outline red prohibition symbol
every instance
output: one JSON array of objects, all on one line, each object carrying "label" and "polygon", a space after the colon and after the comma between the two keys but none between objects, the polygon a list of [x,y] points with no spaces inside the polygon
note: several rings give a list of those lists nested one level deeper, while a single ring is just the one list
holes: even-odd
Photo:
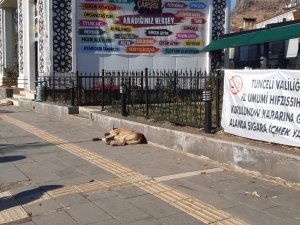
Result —
[{"label": "red prohibition symbol", "polygon": [[242,90],[243,86],[243,81],[241,77],[241,76],[236,75],[234,76],[230,79],[229,80],[229,86],[230,92],[234,95],[236,95]]}]

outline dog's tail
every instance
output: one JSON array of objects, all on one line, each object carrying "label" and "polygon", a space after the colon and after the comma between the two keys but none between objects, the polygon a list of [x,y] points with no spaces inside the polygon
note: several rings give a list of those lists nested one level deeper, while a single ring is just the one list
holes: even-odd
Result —
[{"label": "dog's tail", "polygon": [[103,139],[99,138],[93,138],[92,141],[101,141]]}]

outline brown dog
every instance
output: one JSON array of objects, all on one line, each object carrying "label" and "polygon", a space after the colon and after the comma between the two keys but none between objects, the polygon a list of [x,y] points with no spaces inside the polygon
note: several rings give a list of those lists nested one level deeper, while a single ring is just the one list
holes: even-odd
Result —
[{"label": "brown dog", "polygon": [[97,141],[101,140],[105,142],[106,144],[114,146],[119,146],[137,144],[143,144],[147,143],[147,141],[143,134],[128,130],[122,129],[114,129],[109,132],[104,134],[105,137],[103,139],[99,138],[93,138],[93,141]]},{"label": "brown dog", "polygon": [[12,106],[13,105],[13,101],[9,100],[7,100],[5,101],[1,103],[0,102],[0,106]]}]

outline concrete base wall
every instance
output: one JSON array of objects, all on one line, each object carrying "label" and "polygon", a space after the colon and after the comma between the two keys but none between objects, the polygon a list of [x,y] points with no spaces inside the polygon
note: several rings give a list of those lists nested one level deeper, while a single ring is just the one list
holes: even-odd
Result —
[{"label": "concrete base wall", "polygon": [[11,98],[13,97],[13,88],[0,88],[0,99]]},{"label": "concrete base wall", "polygon": [[70,106],[70,107],[54,105],[52,104],[41,102],[29,101],[24,99],[19,99],[19,106],[36,112],[54,116],[62,118],[66,118],[71,114],[78,114],[79,112],[79,108]]}]

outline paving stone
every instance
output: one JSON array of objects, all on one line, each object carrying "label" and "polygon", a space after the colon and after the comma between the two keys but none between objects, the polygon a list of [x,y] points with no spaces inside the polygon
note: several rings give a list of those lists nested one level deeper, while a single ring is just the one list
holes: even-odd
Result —
[{"label": "paving stone", "polygon": [[26,192],[31,190],[36,189],[40,186],[37,185],[32,183],[33,182],[29,182],[25,185],[20,187],[14,188],[9,190],[12,195],[17,195],[23,192]]},{"label": "paving stone", "polygon": [[165,183],[174,188],[190,195],[201,201],[214,206],[215,207],[219,209],[224,209],[229,208],[235,206],[239,204],[238,202],[232,199],[230,199],[212,189],[209,188],[205,186],[201,186],[197,184],[189,182],[184,179],[182,179],[178,180],[166,181]]},{"label": "paving stone", "polygon": [[101,221],[94,223],[88,225],[125,225],[117,220],[110,220],[108,221]]},{"label": "paving stone", "polygon": [[72,167],[76,167],[76,168],[83,165],[88,165],[89,163],[85,160],[78,157],[70,153],[66,152],[67,153],[62,153],[61,157],[59,158],[63,161],[68,165],[70,165]]},{"label": "paving stone", "polygon": [[50,164],[51,160],[53,162],[57,162],[60,160],[57,158],[58,154],[57,152],[52,152],[56,150],[56,147],[53,146],[50,152],[44,152],[44,148],[43,147],[43,152],[36,154],[32,153],[30,157],[36,162],[42,163],[45,164]]},{"label": "paving stone", "polygon": [[110,189],[102,189],[104,190],[100,190],[100,191],[84,193],[85,196],[91,201],[99,201],[97,200],[105,201],[109,201],[110,198],[115,198],[121,196],[118,193]]},{"label": "paving stone", "polygon": [[269,208],[262,210],[266,212],[268,212],[267,213],[279,218],[289,218],[290,221],[292,221],[292,224],[296,224],[299,223],[300,225],[300,211],[298,210],[296,210],[282,206],[279,205],[279,206]]},{"label": "paving stone", "polygon": [[124,223],[128,223],[141,220],[148,218],[152,217],[151,216],[145,212],[139,209],[129,202],[128,200],[117,197],[118,198],[110,198],[108,202],[104,199],[98,200],[94,202],[115,218]]},{"label": "paving stone", "polygon": [[66,167],[62,169],[56,171],[55,174],[61,178],[62,179],[66,179],[70,178],[79,177],[83,175],[83,174],[74,168],[72,167]]},{"label": "paving stone", "polygon": [[130,198],[144,195],[148,195],[148,193],[144,191],[137,187],[130,185],[126,185],[124,186],[112,188],[113,191],[117,193],[124,198]]},{"label": "paving stone", "polygon": [[129,199],[131,203],[137,207],[145,212],[146,212],[155,218],[167,217],[168,216],[181,213],[181,211],[157,198],[151,195],[142,195],[144,196],[134,197]]},{"label": "paving stone", "polygon": [[1,183],[9,183],[16,182],[27,181],[30,179],[24,173],[15,167],[12,168],[8,170],[0,170],[0,179]]},{"label": "paving stone", "polygon": [[48,182],[44,182],[45,185],[56,185],[67,186],[81,184],[90,182],[90,181],[92,178],[88,176],[84,175],[81,175],[83,176],[69,178],[67,179],[61,179],[53,181]]},{"label": "paving stone", "polygon": [[91,177],[92,178],[96,180],[106,180],[115,178],[115,176],[108,172],[92,164],[83,164],[85,165],[80,165],[76,167],[81,173]]},{"label": "paving stone", "polygon": [[257,210],[241,204],[241,205],[226,209],[226,212],[231,213],[231,214],[236,216],[241,219],[242,219],[250,224],[256,224],[261,225],[259,224],[268,225],[294,225],[296,224],[290,223],[292,221],[287,221],[287,219],[281,218],[276,217],[269,214],[260,210]]},{"label": "paving stone", "polygon": [[32,214],[32,216],[36,216],[42,214],[48,213],[48,212],[62,208],[54,199],[50,199],[43,201],[28,205],[25,205],[24,208],[26,211],[27,212]]},{"label": "paving stone", "polygon": [[27,190],[20,192],[14,194],[14,196],[18,201],[22,205],[31,203],[39,199],[43,196],[44,196],[46,191],[49,190],[54,190],[62,187],[58,185],[44,185],[46,186],[41,186],[30,189],[28,188]]},{"label": "paving stone", "polygon": [[10,153],[5,154],[5,153],[0,155],[0,164],[10,162],[13,164],[16,164],[29,163],[34,161],[29,157],[27,157],[27,156],[23,154],[19,154],[16,152],[12,154]]},{"label": "paving stone", "polygon": [[166,225],[166,223],[161,222],[154,218],[148,218],[143,220],[132,222],[134,223],[128,223],[128,225]]},{"label": "paving stone", "polygon": [[[220,192],[220,194],[227,198],[246,205],[250,207],[254,208],[258,210],[277,206],[279,205],[274,202],[273,203],[271,196],[273,196],[271,193],[271,189],[269,193],[264,187],[253,187],[249,186],[249,188],[245,188],[245,187],[234,191],[230,191]],[[251,193],[253,193],[256,192],[262,197],[253,196]],[[230,185],[228,185],[227,184],[227,188],[230,188]],[[269,198],[266,193],[270,194]],[[234,188],[234,184],[230,184],[233,186]],[[274,191],[273,194],[275,194]]]},{"label": "paving stone", "polygon": [[93,203],[84,203],[86,204],[76,205],[70,206],[70,207],[67,211],[72,217],[75,220],[79,223],[82,224],[88,224],[95,223],[101,221],[106,221],[114,219],[107,213],[103,210],[101,209]]},{"label": "paving stone", "polygon": [[30,222],[24,223],[21,224],[23,225],[35,225],[37,224],[31,221]]},{"label": "paving stone", "polygon": [[54,199],[58,202],[58,203],[65,207],[76,205],[84,204],[89,202],[89,200],[82,195],[78,193],[79,194],[73,194],[64,196],[60,196],[60,197]]},{"label": "paving stone", "polygon": [[248,206],[254,208],[258,210],[262,210],[268,208],[270,208],[278,206],[279,205],[275,203],[270,200],[263,197],[259,198],[250,194],[244,194],[241,193],[237,194],[230,194],[225,196],[227,197]]},{"label": "paving stone", "polygon": [[172,215],[167,217],[157,219],[160,221],[158,222],[162,222],[163,225],[204,225],[206,224],[192,217],[187,214],[183,213],[179,213],[181,214]]},{"label": "paving stone", "polygon": [[35,224],[38,225],[78,225],[66,212],[62,211],[56,211],[58,212],[54,212],[47,214],[33,217],[32,219]]},{"label": "paving stone", "polygon": [[284,187],[285,186],[281,186],[274,188],[274,190],[279,192],[278,196],[274,198],[273,198],[270,200],[276,204],[289,208],[300,211],[300,203],[299,205],[300,199],[300,191],[296,191],[290,188]]},{"label": "paving stone", "polygon": [[28,177],[34,182],[39,183],[47,182],[60,179],[61,178],[54,173],[49,170],[50,169],[40,163],[36,162],[37,163],[32,163],[20,164],[16,166]]}]

